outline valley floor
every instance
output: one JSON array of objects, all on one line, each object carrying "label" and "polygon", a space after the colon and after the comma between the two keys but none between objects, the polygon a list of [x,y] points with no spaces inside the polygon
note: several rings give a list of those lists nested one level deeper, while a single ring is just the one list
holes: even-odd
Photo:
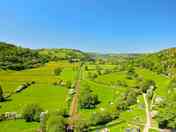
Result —
[{"label": "valley floor", "polygon": [[[0,83],[6,95],[11,94],[7,101],[0,103],[0,113],[10,112],[14,112],[21,113],[25,105],[35,103],[39,104],[43,108],[47,111],[54,111],[58,109],[63,108],[71,109],[70,112],[71,117],[74,117],[76,112],[80,116],[86,119],[90,119],[92,114],[97,111],[105,110],[111,107],[116,100],[118,96],[126,91],[129,86],[130,88],[134,86],[136,81],[132,79],[126,79],[126,72],[121,71],[117,71],[111,72],[107,74],[103,74],[94,79],[89,79],[89,72],[96,72],[96,65],[85,64],[89,68],[86,71],[84,66],[81,70],[80,77],[78,77],[79,68],[79,64],[75,63],[72,64],[65,61],[62,62],[53,62],[49,63],[42,67],[28,70],[20,71],[0,71]],[[144,126],[146,121],[144,100],[142,95],[137,97],[137,104],[130,106],[129,110],[121,112],[119,118],[105,125],[92,127],[92,131],[95,131],[99,129],[108,128],[112,132],[124,132],[128,128],[139,128],[142,130]],[[39,123],[34,122],[32,123],[27,123],[22,120],[14,120],[9,121],[4,121],[0,122],[0,132],[31,132],[35,130],[39,127]],[[156,92],[157,96],[166,96],[167,86],[169,82],[169,79],[163,76],[150,71],[149,70],[137,68],[136,71],[139,76],[145,79],[151,79],[155,81],[157,86]],[[101,102],[97,106],[95,109],[88,110],[79,108],[79,90],[82,91],[87,84],[95,94],[97,94]],[[76,82],[76,93],[73,97],[73,101],[68,103],[67,101],[69,94],[69,89],[63,86],[52,85],[59,79],[67,80],[72,82]],[[33,84],[23,91],[19,93],[14,93],[15,90],[22,84],[31,81],[35,81],[35,84]],[[54,68],[60,67],[64,69],[59,76],[54,75]],[[116,65],[100,65],[101,68],[113,70]],[[115,84],[119,81],[123,81],[127,83],[127,87],[123,86],[120,87]],[[152,121],[153,127],[157,127],[157,122],[153,119]]]}]

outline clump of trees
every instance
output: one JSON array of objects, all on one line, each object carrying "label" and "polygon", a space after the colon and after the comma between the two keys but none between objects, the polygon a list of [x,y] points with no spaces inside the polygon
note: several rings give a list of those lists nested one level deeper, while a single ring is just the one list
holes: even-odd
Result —
[{"label": "clump of trees", "polygon": [[86,86],[81,92],[80,95],[79,104],[80,102],[80,107],[84,109],[92,109],[96,107],[96,105],[100,103],[100,102],[97,95],[93,93],[93,91],[88,87],[90,86]]},{"label": "clump of trees", "polygon": [[127,79],[134,79],[138,77],[138,74],[136,73],[134,68],[129,68],[127,71]]},{"label": "clump of trees", "polygon": [[143,80],[139,82],[137,82],[137,84],[133,87],[129,88],[126,92],[120,95],[119,95],[118,99],[116,103],[117,110],[122,111],[127,110],[129,106],[133,105],[137,103],[137,98],[138,96],[144,94],[142,93],[146,93],[148,97],[151,97],[152,96],[151,89],[153,92],[156,88],[156,85],[154,81],[152,80]]},{"label": "clump of trees", "polygon": [[39,122],[40,120],[40,113],[44,111],[39,105],[35,104],[30,104],[26,105],[26,107],[24,109],[22,114],[24,119],[27,121],[25,122],[30,122],[34,121]]},{"label": "clump of trees", "polygon": [[65,118],[59,115],[60,116],[56,115],[52,114],[52,116],[51,114],[47,122],[47,132],[65,132],[66,122]]},{"label": "clump of trees", "polygon": [[171,101],[166,101],[164,105],[162,105],[164,106],[160,108],[157,115],[157,120],[159,123],[159,128],[166,129],[175,129],[176,127],[176,103],[174,102],[172,101],[174,100],[169,100]]},{"label": "clump of trees", "polygon": [[92,120],[94,125],[103,125],[111,121],[112,121],[112,119],[111,114],[106,111],[99,111],[101,112],[97,112],[92,115]]},{"label": "clump of trees", "polygon": [[63,68],[59,67],[58,67],[54,70],[54,74],[57,76],[59,76],[63,70]]},{"label": "clump of trees", "polygon": [[65,132],[67,128],[68,124],[68,123],[67,119],[69,115],[68,114],[68,109],[64,108],[63,108],[61,109],[60,109],[51,113],[49,113],[47,122],[46,125],[47,123],[46,129],[47,127],[47,132]]}]

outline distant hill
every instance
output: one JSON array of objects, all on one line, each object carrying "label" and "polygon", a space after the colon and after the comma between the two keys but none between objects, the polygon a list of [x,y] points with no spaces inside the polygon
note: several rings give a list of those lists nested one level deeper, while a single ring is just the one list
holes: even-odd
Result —
[{"label": "distant hill", "polygon": [[79,50],[74,49],[70,49],[62,48],[60,49],[54,48],[52,49],[42,49],[38,50],[40,55],[42,55],[47,57],[50,58],[48,59],[53,61],[60,60],[75,60],[79,61],[82,60],[87,60],[91,57],[89,55]]},{"label": "distant hill", "polygon": [[26,48],[18,47],[12,44],[9,44],[4,42],[0,42],[0,68],[3,69],[20,70],[28,69],[29,68],[33,68],[39,66],[44,63],[47,62],[46,58],[40,55],[39,55],[38,51]]},{"label": "distant hill", "polygon": [[138,62],[137,63],[141,66],[145,68],[147,68],[153,71],[157,71],[156,72],[164,74],[171,77],[175,76],[176,70],[176,48],[168,48],[170,49],[165,49],[155,53],[150,54],[146,54],[141,56],[138,58]]},{"label": "distant hill", "polygon": [[104,63],[113,64],[117,64],[127,62],[128,59],[128,61],[131,60],[132,58],[136,58],[136,57],[141,55],[141,54],[125,53],[105,53],[107,54],[97,53],[90,52],[87,54],[90,54],[88,55],[92,57],[90,58],[95,58],[98,63]]}]

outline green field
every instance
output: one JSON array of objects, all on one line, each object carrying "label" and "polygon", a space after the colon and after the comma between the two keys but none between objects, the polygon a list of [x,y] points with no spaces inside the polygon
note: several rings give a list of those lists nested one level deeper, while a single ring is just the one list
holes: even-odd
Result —
[{"label": "green field", "polygon": [[35,122],[29,123],[27,123],[23,120],[12,120],[10,121],[4,121],[0,123],[0,132],[13,132],[11,131],[16,132],[33,132],[37,130],[35,129],[39,127],[39,124]]}]

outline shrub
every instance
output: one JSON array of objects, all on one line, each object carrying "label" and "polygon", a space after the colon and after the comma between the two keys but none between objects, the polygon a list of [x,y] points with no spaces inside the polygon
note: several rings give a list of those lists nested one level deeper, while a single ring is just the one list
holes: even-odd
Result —
[{"label": "shrub", "polygon": [[59,76],[61,74],[62,70],[63,69],[59,67],[55,69],[54,72],[56,76]]},{"label": "shrub", "polygon": [[84,88],[80,95],[80,101],[79,99],[80,105],[80,107],[86,109],[92,109],[96,107],[96,105],[100,103],[99,99],[98,101],[98,96],[92,92],[92,91],[89,87],[85,87],[87,88]]},{"label": "shrub", "polygon": [[26,106],[23,111],[23,115],[22,113],[24,120],[25,118],[26,122],[30,122],[35,121],[39,122],[40,120],[40,114],[43,110],[39,105],[35,104],[30,104]]}]

